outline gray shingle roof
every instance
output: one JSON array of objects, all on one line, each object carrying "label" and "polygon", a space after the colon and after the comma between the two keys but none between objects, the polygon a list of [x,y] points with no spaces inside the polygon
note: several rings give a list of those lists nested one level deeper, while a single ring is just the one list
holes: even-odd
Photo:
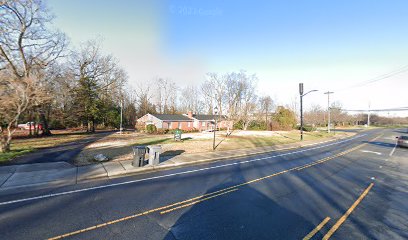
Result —
[{"label": "gray shingle roof", "polygon": [[215,120],[216,117],[218,121],[219,119],[224,120],[226,119],[226,116],[221,116],[220,119],[218,115],[205,115],[197,114],[199,115],[194,114],[193,117],[194,118],[200,121],[208,121]]},{"label": "gray shingle roof", "polygon": [[192,121],[192,119],[188,118],[188,117],[181,114],[150,114],[153,116],[163,121]]}]

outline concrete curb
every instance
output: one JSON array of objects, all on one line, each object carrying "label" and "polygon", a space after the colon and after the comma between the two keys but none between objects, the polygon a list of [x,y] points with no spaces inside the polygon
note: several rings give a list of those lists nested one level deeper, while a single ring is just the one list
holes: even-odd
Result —
[{"label": "concrete curb", "polygon": [[[132,160],[107,162],[84,166],[75,167],[65,162],[48,163],[24,165],[8,166],[4,168],[0,168],[0,193],[9,190],[18,190],[41,188],[60,186],[72,185],[96,179],[107,179],[142,174],[191,166],[231,159],[235,159],[240,158],[279,151],[291,150],[330,142],[354,136],[350,135],[309,141],[305,143],[294,143],[265,147],[237,150],[221,151],[212,153],[190,154],[172,158],[156,166],[147,166],[136,168],[131,165]],[[205,154],[214,156],[205,158]]]},{"label": "concrete curb", "polygon": [[[155,172],[158,171],[175,169],[177,168],[197,165],[204,164],[211,162],[215,162],[224,160],[240,158],[251,156],[279,151],[291,150],[330,142],[343,139],[354,136],[354,135],[339,137],[332,137],[325,141],[314,142],[306,144],[297,143],[285,144],[282,145],[295,145],[291,147],[276,148],[262,151],[257,151],[249,153],[233,155],[229,155],[224,157],[219,157],[197,160],[189,162],[174,162],[171,164],[166,164],[154,166],[145,166],[140,168],[136,168],[132,167],[133,169],[129,171],[108,174],[108,177],[117,178],[121,176],[127,176],[145,173]],[[249,151],[251,149],[246,149]]]}]

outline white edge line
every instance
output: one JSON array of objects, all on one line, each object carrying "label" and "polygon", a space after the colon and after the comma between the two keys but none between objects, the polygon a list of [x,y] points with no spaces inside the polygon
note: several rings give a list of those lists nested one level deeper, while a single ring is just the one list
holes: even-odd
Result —
[{"label": "white edge line", "polygon": [[260,158],[250,160],[242,161],[210,167],[186,171],[175,173],[140,179],[111,184],[104,185],[74,190],[56,193],[43,195],[38,196],[34,197],[20,199],[3,202],[0,203],[0,206],[16,203],[24,202],[42,199],[71,194],[76,193],[84,192],[94,190],[107,188],[124,185],[151,180],[169,177],[174,176],[181,175],[213,169],[230,166],[258,161],[279,157],[283,156],[290,155],[322,148],[347,142],[367,135],[363,134],[364,135],[357,136],[344,140],[325,145],[307,149],[304,149],[292,152],[279,154],[277,155]]},{"label": "white edge line", "polygon": [[392,156],[394,153],[398,145],[398,143],[397,141],[394,147],[390,153],[389,156]]}]

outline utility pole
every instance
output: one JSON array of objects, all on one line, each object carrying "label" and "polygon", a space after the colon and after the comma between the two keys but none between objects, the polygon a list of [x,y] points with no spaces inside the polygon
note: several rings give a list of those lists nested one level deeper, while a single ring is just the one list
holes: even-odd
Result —
[{"label": "utility pole", "polygon": [[[217,120],[218,108],[216,105],[215,108],[213,110],[214,122],[215,120],[214,124],[213,135],[213,151],[215,151],[216,147],[215,140],[216,136]],[[217,94],[215,94],[216,100],[217,98]]]},{"label": "utility pole", "polygon": [[333,92],[328,91],[323,94],[327,94],[328,98],[328,104],[327,108],[328,114],[328,121],[327,132],[330,133],[330,122],[331,118],[330,113],[330,94],[331,94],[335,93]]},{"label": "utility pole", "polygon": [[372,104],[369,103],[368,115],[367,120],[367,125],[369,128],[370,124],[370,105]]}]

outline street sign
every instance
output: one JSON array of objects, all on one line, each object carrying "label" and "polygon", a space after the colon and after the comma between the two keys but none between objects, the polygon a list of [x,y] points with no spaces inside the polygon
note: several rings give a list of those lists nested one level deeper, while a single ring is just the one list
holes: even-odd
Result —
[{"label": "street sign", "polygon": [[303,95],[304,90],[303,89],[303,83],[299,83],[299,94],[302,95]]}]

